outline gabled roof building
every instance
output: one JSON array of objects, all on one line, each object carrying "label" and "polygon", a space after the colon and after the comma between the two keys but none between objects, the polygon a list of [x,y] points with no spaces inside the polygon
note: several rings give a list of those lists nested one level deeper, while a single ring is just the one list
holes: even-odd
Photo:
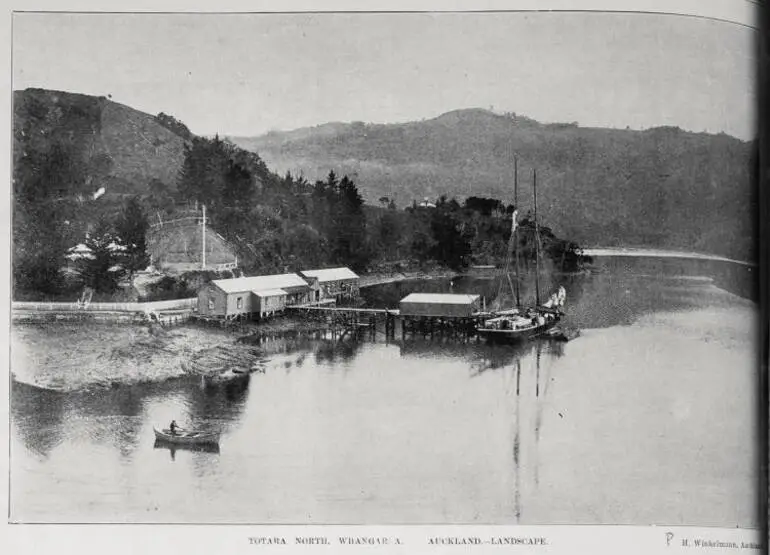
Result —
[{"label": "gabled roof building", "polygon": [[355,299],[359,296],[360,277],[347,267],[333,268],[309,270],[303,270],[300,274],[308,279],[317,279],[320,287],[320,299]]}]

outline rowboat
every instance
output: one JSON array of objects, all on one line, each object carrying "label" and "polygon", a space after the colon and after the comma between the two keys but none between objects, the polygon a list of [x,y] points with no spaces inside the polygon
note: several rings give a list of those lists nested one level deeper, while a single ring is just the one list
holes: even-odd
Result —
[{"label": "rowboat", "polygon": [[192,431],[178,429],[174,434],[168,429],[159,430],[153,427],[156,439],[168,443],[182,445],[213,445],[218,444],[219,440],[220,434],[216,432]]},{"label": "rowboat", "polygon": [[173,459],[176,452],[180,450],[197,452],[220,454],[220,446],[216,443],[192,444],[183,444],[171,443],[167,441],[156,438],[153,448],[158,449],[169,450]]}]

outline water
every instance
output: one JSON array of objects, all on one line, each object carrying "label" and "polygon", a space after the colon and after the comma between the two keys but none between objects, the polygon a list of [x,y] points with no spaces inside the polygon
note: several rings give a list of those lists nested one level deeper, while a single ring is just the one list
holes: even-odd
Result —
[{"label": "water", "polygon": [[[569,344],[534,342],[515,347],[423,339],[350,341],[274,340],[264,344],[265,372],[253,374],[248,382],[231,387],[205,388],[196,377],[103,388],[82,386],[108,361],[127,373],[150,351],[155,366],[167,363],[169,376],[181,375],[174,365],[201,345],[232,340],[218,332],[179,328],[149,347],[133,328],[64,328],[14,329],[13,371],[19,379],[44,385],[62,371],[82,385],[74,392],[53,392],[14,381],[11,406],[11,519],[24,522],[359,523],[575,523],[758,526],[758,444],[756,343],[757,307],[752,302],[725,290],[750,291],[751,271],[702,261],[623,259],[600,263],[597,273],[567,276],[569,323],[583,328],[582,336]],[[181,424],[222,430],[218,453],[155,447],[152,428],[175,419]],[[462,279],[396,284],[366,290],[369,304],[390,305],[411,289],[490,292],[490,282]]]}]

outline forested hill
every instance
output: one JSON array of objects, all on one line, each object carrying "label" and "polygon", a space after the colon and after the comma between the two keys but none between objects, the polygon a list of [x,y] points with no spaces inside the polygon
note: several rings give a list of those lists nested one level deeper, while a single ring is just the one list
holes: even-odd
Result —
[{"label": "forested hill", "polygon": [[518,157],[520,202],[525,211],[531,204],[532,169],[537,169],[540,213],[557,234],[589,246],[640,246],[692,250],[744,259],[753,259],[756,201],[753,173],[756,145],[725,135],[687,132],[673,126],[643,130],[582,128],[575,124],[543,124],[515,114],[499,114],[479,109],[453,111],[433,119],[401,124],[334,123],[287,132],[273,132],[257,137],[230,137],[235,144],[256,152],[274,171],[300,173],[313,180],[333,170],[355,176],[364,199],[371,204],[386,196],[401,206],[442,195],[464,197],[475,195],[512,201],[514,156]]},{"label": "forested hill", "polygon": [[[194,221],[179,227],[175,240],[186,252],[200,232],[195,220],[199,205],[206,205],[209,224],[237,255],[240,268],[247,274],[271,273],[330,266],[347,266],[359,272],[380,268],[447,267],[459,270],[471,264],[499,264],[504,260],[511,237],[511,215],[516,208],[497,199],[472,197],[462,202],[442,196],[423,206],[409,206],[401,210],[388,199],[378,199],[376,206],[365,206],[355,177],[331,170],[315,182],[289,173],[279,175],[257,155],[219,137],[207,138],[193,135],[183,123],[164,113],[152,116],[115,103],[106,98],[42,90],[27,90],[15,94],[14,117],[13,231],[14,239],[13,277],[15,295],[29,298],[76,297],[87,288],[105,295],[117,294],[133,271],[145,269],[153,256],[163,272],[163,257],[146,247],[150,221]],[[519,219],[518,248],[525,264],[534,259],[539,244],[556,268],[578,269],[585,262],[578,244],[555,235],[542,219],[537,243],[534,222],[523,213]],[[189,294],[187,277],[182,276],[162,294]],[[334,135],[339,129],[327,125],[322,132]]]},{"label": "forested hill", "polygon": [[[540,244],[555,267],[572,271],[584,263],[580,244],[672,247],[749,258],[754,220],[750,171],[752,146],[729,137],[686,133],[674,128],[641,132],[601,130],[539,124],[530,120],[478,110],[454,112],[426,122],[398,125],[331,124],[248,142],[258,154],[221,138],[195,137],[183,123],[166,114],[150,115],[100,97],[34,89],[14,93],[13,180],[13,289],[32,298],[60,295],[73,300],[86,287],[108,295],[118,290],[132,272],[146,268],[151,259],[146,244],[150,221],[194,220],[200,204],[207,206],[209,225],[228,242],[246,274],[273,273],[313,267],[348,266],[355,270],[436,265],[460,270],[472,264],[501,264],[511,239],[511,215],[519,208],[518,253],[531,262]],[[539,175],[539,237],[530,215],[531,170],[536,167]],[[521,206],[512,207],[513,151],[520,161]],[[271,147],[287,159],[271,160]],[[195,221],[184,233],[199,233]]]},{"label": "forested hill", "polygon": [[[106,199],[147,193],[154,184],[174,188],[184,157],[184,143],[193,137],[188,129],[172,118],[161,114],[154,116],[112,101],[108,98],[42,89],[28,89],[14,92],[14,131],[16,163],[22,165],[37,154],[51,150],[52,155],[76,161],[79,167],[73,169],[87,178],[82,187],[89,192],[92,184],[98,183],[106,189]],[[55,186],[49,178],[48,185]]]},{"label": "forested hill", "polygon": [[[119,233],[131,260],[121,260],[120,267],[128,270],[147,266],[147,257],[145,251],[146,209],[167,207],[173,202],[178,176],[185,158],[186,147],[194,138],[182,123],[163,113],[153,116],[101,97],[43,89],[27,89],[13,92],[13,274],[15,291],[57,294],[66,288],[63,269],[67,264],[68,249],[84,241],[90,249],[108,248]],[[105,272],[114,276],[106,281],[114,286],[121,273],[97,268],[103,262],[108,270],[116,266],[113,259],[97,256],[92,268],[83,268],[81,285],[102,287]]]}]

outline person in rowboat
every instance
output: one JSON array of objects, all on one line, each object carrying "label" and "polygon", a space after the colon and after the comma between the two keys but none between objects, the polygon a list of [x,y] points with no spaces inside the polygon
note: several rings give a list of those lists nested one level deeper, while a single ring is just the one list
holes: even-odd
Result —
[{"label": "person in rowboat", "polygon": [[177,435],[177,431],[179,427],[175,421],[176,420],[172,420],[169,426],[169,431],[171,435]]}]

